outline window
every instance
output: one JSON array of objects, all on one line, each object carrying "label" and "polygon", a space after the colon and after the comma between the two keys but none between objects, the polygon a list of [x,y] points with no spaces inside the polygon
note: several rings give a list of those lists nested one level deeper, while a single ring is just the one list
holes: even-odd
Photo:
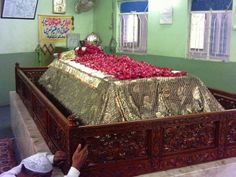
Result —
[{"label": "window", "polygon": [[214,59],[227,60],[229,56],[230,50],[229,52],[230,46],[230,35],[232,24],[232,0],[207,0],[203,1],[199,0],[193,0],[192,2],[191,13],[190,34],[189,53],[190,57],[199,58]]},{"label": "window", "polygon": [[120,18],[120,51],[137,52],[141,53],[145,53],[147,48],[147,8],[148,4],[147,1],[139,1],[137,2],[125,2],[121,3],[121,6],[120,11],[121,9]]},{"label": "window", "polygon": [[206,19],[205,20],[206,17],[204,13],[194,13],[192,14],[191,15],[191,23],[190,44],[190,48],[196,50],[203,50],[204,48],[204,36],[206,29],[205,27]]}]

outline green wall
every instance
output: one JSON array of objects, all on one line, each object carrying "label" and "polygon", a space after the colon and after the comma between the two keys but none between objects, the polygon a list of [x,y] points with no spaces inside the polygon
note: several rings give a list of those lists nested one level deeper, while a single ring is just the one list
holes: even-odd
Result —
[{"label": "green wall", "polygon": [[97,4],[95,8],[94,9],[94,32],[96,32],[98,34],[102,41],[102,45],[104,46],[108,46],[112,35],[111,23],[112,15],[112,0],[97,0]]},{"label": "green wall", "polygon": [[12,54],[0,54],[0,106],[6,105],[9,104],[9,91],[14,90],[15,90],[15,70],[14,72],[15,63],[17,62],[21,64],[21,66],[36,66],[37,64],[36,60],[34,60],[35,56],[35,54],[33,53],[14,53]]},{"label": "green wall", "polygon": [[[148,25],[147,53],[148,54],[162,56],[177,57],[186,58],[188,51],[189,25],[189,14],[190,0],[149,0]],[[97,5],[94,10],[94,31],[99,34],[102,39],[103,43],[102,44],[104,47],[109,46],[109,42],[111,38],[111,24],[112,4],[112,0],[97,0]],[[164,25],[159,23],[160,19],[160,9],[164,7],[168,3],[172,5],[173,9],[173,23],[169,25]],[[236,29],[234,31],[232,26],[231,35],[231,53],[229,61],[236,61],[236,50],[234,50],[236,46]],[[116,19],[117,17],[116,26],[116,30],[117,42],[118,40],[119,19],[119,15],[117,12],[119,8],[118,4],[119,0],[113,0],[116,2]],[[233,0],[234,3],[233,8],[233,25],[236,28],[236,0]]]},{"label": "green wall", "polygon": [[236,0],[233,0],[233,19],[232,21],[233,25],[233,29],[231,33],[231,49],[230,51],[231,61],[235,61],[236,63],[236,49],[235,51],[236,47]]},{"label": "green wall", "polygon": [[[186,56],[188,36],[188,5],[187,0],[165,0],[166,1],[160,0],[149,0],[148,26],[148,51],[147,49],[148,54],[157,55],[167,56],[180,57],[184,57]],[[170,25],[159,25],[160,17],[160,11],[163,7],[165,3],[170,3],[172,1],[173,11],[173,23]]]},{"label": "green wall", "polygon": [[[236,92],[236,49],[236,30],[231,30],[231,56],[229,62],[220,62],[190,59],[187,58],[189,25],[189,4],[187,0],[149,0],[148,27],[148,38],[147,55],[136,55],[126,54],[139,60],[144,60],[156,65],[174,68],[178,70],[184,70],[200,78],[204,81],[207,86],[216,88],[231,92]],[[101,19],[94,22],[94,26],[95,32],[99,34],[103,41],[103,45],[107,52],[111,35],[111,31],[109,28],[111,20],[111,11],[107,8],[111,7],[112,0],[98,0],[99,3],[94,12],[95,19]],[[171,3],[173,6],[173,24],[169,25],[159,25],[160,18],[159,13],[163,3]],[[236,26],[236,0],[234,0],[233,26]],[[115,8],[119,8],[117,4]],[[117,29],[119,28],[117,21]],[[119,17],[117,13],[117,18]]]},{"label": "green wall", "polygon": [[[34,66],[38,65],[36,56],[34,51],[38,43],[38,15],[58,15],[56,14],[52,14],[52,0],[39,0],[35,20],[10,19],[6,19],[0,18],[0,106],[9,104],[9,90],[15,90],[14,71],[14,64],[17,62],[24,66]],[[84,13],[78,14],[74,14],[74,6],[75,0],[67,0],[66,13],[61,16],[74,16],[74,24],[75,28],[74,32],[81,34],[81,40],[85,38],[87,34],[91,33],[93,30],[93,10]],[[65,43],[59,43],[61,44],[56,44],[56,46],[65,46]]]},{"label": "green wall", "polygon": [[[147,52],[148,54],[157,55],[169,56],[180,57],[185,57],[186,55],[188,35],[188,5],[187,1],[179,0],[149,0],[148,26]],[[97,5],[94,10],[94,30],[101,38],[103,42],[102,44],[104,47],[108,46],[112,35],[111,25],[112,5],[112,0],[97,0]],[[159,25],[159,12],[161,7],[163,7],[163,4],[168,2],[174,4],[173,17],[173,25]],[[114,0],[116,9],[115,13],[117,21],[115,22],[116,26],[116,36],[118,42],[119,16],[118,12],[119,6],[118,0]]]},{"label": "green wall", "polygon": [[[233,92],[236,92],[236,86],[235,81],[236,69],[236,30],[232,30],[231,37],[231,53],[230,62],[213,62],[200,60],[188,59],[185,57],[188,49],[188,35],[189,23],[188,0],[149,0],[148,29],[148,38],[147,55],[130,55],[133,57],[140,60],[144,60],[152,63],[156,65],[171,67],[177,69],[186,71],[199,77],[209,86]],[[26,20],[0,19],[0,73],[0,106],[5,105],[9,103],[8,93],[10,90],[14,90],[14,63],[18,61],[21,65],[28,66],[34,66],[38,64],[34,51],[38,42],[38,20],[36,15],[36,20]],[[108,49],[109,43],[112,36],[111,22],[112,8],[112,0],[97,0],[97,4],[94,10],[79,14],[74,14],[74,6],[75,0],[67,0],[67,13],[62,15],[74,15],[75,32],[81,33],[81,39],[85,38],[87,34],[93,31],[97,33],[102,38],[102,44],[105,49]],[[159,13],[160,9],[163,5],[163,3],[169,3],[173,4],[173,24],[169,25],[160,25],[159,22],[160,18]],[[39,0],[37,15],[52,15],[52,2],[47,0]],[[236,0],[234,0],[233,25],[236,26]],[[119,20],[115,21],[116,26],[115,33],[116,39],[118,36]],[[117,0],[114,0],[116,9],[115,14],[116,19],[120,18],[117,12],[118,5]],[[65,43],[61,43],[56,46],[65,46]]]},{"label": "green wall", "polygon": [[[38,15],[58,15],[56,14],[52,14],[52,1],[44,0],[39,0],[38,3],[37,13],[35,19],[35,20],[8,19],[0,18],[0,22],[1,26],[0,31],[0,54],[5,53],[12,53],[33,52],[36,47],[38,43]],[[93,12],[92,10],[88,12],[79,14],[79,15],[74,13],[74,6],[75,0],[68,0],[66,8],[66,14],[62,14],[61,16],[74,16],[74,28],[75,26],[74,32],[81,34],[81,38],[85,38],[87,34],[93,31]],[[65,42],[58,45],[65,46]]]}]

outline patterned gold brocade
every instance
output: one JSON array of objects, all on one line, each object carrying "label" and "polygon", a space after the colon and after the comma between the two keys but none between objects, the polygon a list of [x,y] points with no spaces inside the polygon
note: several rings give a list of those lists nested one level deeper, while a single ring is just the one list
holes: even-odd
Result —
[{"label": "patterned gold brocade", "polygon": [[67,108],[72,112],[77,115],[80,120],[84,124],[88,124],[92,125],[103,124],[126,121],[132,121],[136,120],[177,115],[182,115],[201,112],[222,111],[223,107],[219,104],[203,83],[197,78],[189,75],[181,77],[156,77],[131,80],[118,80],[111,77],[99,78],[73,67],[66,63],[61,61],[54,61],[49,68],[40,79],[39,82],[47,91],[53,95]]},{"label": "patterned gold brocade", "polygon": [[75,58],[76,57],[75,52],[74,50],[69,50],[71,51],[63,52],[61,54],[61,59],[66,60],[70,60]]}]

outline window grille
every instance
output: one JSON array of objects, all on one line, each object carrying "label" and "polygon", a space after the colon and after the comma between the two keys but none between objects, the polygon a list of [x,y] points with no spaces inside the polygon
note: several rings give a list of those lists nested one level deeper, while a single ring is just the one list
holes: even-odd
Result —
[{"label": "window grille", "polygon": [[148,1],[141,1],[137,2],[126,2],[121,4],[120,12],[120,51],[131,52],[145,53],[147,48],[147,15]]},{"label": "window grille", "polygon": [[142,14],[132,13],[130,14],[122,14],[121,17],[121,43],[120,47],[121,51],[138,52],[144,53],[146,52],[147,40],[147,25],[146,14]]},{"label": "window grille", "polygon": [[[190,33],[189,52],[189,56],[193,58],[198,58],[215,59],[226,60],[229,58],[230,50],[230,41],[232,22],[232,2],[229,0],[208,0],[204,1],[198,0],[193,0],[192,3],[191,14]],[[221,1],[220,5],[215,2]]]}]

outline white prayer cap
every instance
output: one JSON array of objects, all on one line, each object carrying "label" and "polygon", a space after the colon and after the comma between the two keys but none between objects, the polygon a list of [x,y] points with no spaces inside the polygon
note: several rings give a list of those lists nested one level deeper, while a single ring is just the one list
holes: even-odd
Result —
[{"label": "white prayer cap", "polygon": [[38,153],[36,154],[31,156],[23,160],[22,159],[22,163],[25,167],[27,169],[34,172],[41,173],[49,173],[53,168],[51,163],[47,157],[44,153]]}]

